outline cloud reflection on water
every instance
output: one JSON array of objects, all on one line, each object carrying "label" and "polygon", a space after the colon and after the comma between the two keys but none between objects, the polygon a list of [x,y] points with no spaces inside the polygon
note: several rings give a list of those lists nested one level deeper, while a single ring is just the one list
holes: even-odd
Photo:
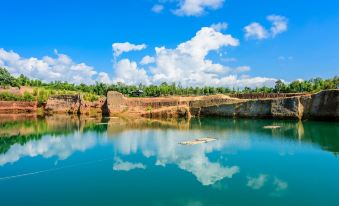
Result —
[{"label": "cloud reflection on water", "polygon": [[[115,150],[118,154],[127,156],[140,152],[145,158],[155,157],[155,165],[160,166],[164,166],[173,164],[178,166],[181,169],[193,174],[202,185],[210,185],[225,178],[232,178],[233,175],[237,174],[241,169],[237,166],[226,166],[221,163],[221,161],[217,161],[213,162],[209,159],[208,154],[213,152],[220,151],[228,144],[227,140],[222,139],[212,142],[197,145],[187,146],[177,144],[188,136],[193,134],[175,130],[158,131],[154,130],[146,130],[141,133],[138,131],[121,133],[116,140],[115,144]],[[195,132],[194,136],[202,136],[207,135],[202,132]]]}]

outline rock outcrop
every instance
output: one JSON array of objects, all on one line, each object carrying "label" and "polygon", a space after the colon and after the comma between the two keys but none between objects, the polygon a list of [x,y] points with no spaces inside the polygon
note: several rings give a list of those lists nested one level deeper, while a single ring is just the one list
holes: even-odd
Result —
[{"label": "rock outcrop", "polygon": [[7,114],[26,113],[35,113],[37,110],[37,102],[35,101],[0,101],[0,114]]},{"label": "rock outcrop", "polygon": [[313,119],[334,120],[338,121],[339,119],[339,89],[335,89],[337,90],[325,90],[315,94],[307,96],[302,96],[300,99],[303,108],[301,108],[303,113],[303,117],[306,118]]},{"label": "rock outcrop", "polygon": [[46,112],[51,114],[52,113],[61,113],[76,114],[80,113],[80,95],[55,95],[50,97],[49,97],[46,104],[45,109]]},{"label": "rock outcrop", "polygon": [[235,99],[225,95],[213,95],[209,96],[189,97],[166,97],[144,98],[129,98],[125,97],[120,93],[114,91],[110,91],[107,95],[107,111],[110,116],[118,115],[131,116],[137,115],[137,116],[162,118],[183,117],[190,117],[190,108],[193,107],[211,106],[229,102],[235,100]]},{"label": "rock outcrop", "polygon": [[105,104],[106,99],[102,98],[98,100],[93,102],[87,101],[85,101],[81,95],[57,95],[50,97],[47,101],[45,108],[46,113],[53,114],[57,113],[62,114],[68,113],[69,114],[95,114],[102,113],[103,109],[103,105]]},{"label": "rock outcrop", "polygon": [[[85,114],[94,115],[103,113],[110,116],[132,116],[155,118],[175,118],[182,117],[189,118],[192,116],[210,116],[233,117],[265,118],[316,119],[335,121],[339,121],[339,89],[334,90],[326,90],[315,94],[281,95],[283,97],[267,98],[271,95],[258,95],[242,96],[242,98],[237,98],[224,95],[199,96],[195,97],[174,97],[136,98],[128,98],[117,92],[112,91],[108,92],[107,97],[93,102],[85,101],[81,95],[58,95],[50,97],[45,106],[45,112],[51,114],[58,113],[67,114]],[[0,101],[0,113],[35,113],[37,110],[37,102]]]},{"label": "rock outcrop", "polygon": [[147,117],[166,118],[175,117],[206,116],[238,117],[261,118],[301,119],[312,119],[339,120],[339,90],[326,90],[315,94],[285,95],[288,97],[267,98],[267,96],[257,99],[244,99],[234,98],[224,95],[214,95],[202,97],[170,97],[148,98],[127,98],[117,92],[109,92],[107,96],[107,109],[109,115],[134,115]]}]

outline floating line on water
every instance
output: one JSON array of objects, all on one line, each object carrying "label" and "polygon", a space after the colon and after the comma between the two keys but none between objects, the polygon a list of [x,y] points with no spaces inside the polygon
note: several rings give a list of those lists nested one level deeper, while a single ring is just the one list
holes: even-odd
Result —
[{"label": "floating line on water", "polygon": [[107,158],[99,160],[92,161],[81,163],[70,165],[62,167],[49,169],[45,170],[41,170],[39,171],[26,173],[17,175],[2,177],[0,177],[0,181],[4,181],[17,178],[28,176],[35,175],[43,173],[51,172],[61,170],[75,167],[79,166],[88,165],[92,164],[109,160],[113,160],[113,158],[111,157],[109,158]]}]

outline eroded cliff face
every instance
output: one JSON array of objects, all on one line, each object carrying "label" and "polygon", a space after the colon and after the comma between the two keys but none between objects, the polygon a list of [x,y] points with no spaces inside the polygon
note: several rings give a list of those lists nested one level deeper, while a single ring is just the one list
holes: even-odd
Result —
[{"label": "eroded cliff face", "polygon": [[[66,114],[88,114],[93,115],[102,114],[112,116],[119,116],[159,118],[175,118],[182,117],[189,118],[192,116],[210,116],[233,117],[266,118],[317,119],[339,121],[339,89],[335,90],[328,90],[313,94],[303,94],[295,96],[284,96],[276,98],[267,98],[267,95],[262,97],[251,94],[248,98],[259,98],[255,99],[236,98],[225,95],[218,95],[191,97],[168,97],[146,98],[128,98],[117,92],[111,91],[107,93],[107,98],[102,98],[97,101],[92,102],[86,101],[79,95],[58,95],[50,97],[45,106],[46,113],[53,114],[57,113]],[[0,101],[0,113],[36,113],[37,107],[37,102],[20,102]]]},{"label": "eroded cliff face", "polygon": [[45,108],[45,111],[48,113],[61,113],[76,114],[80,113],[80,95],[56,95],[48,98]]},{"label": "eroded cliff face", "polygon": [[292,95],[287,97],[269,98],[266,96],[261,99],[244,99],[234,98],[224,95],[215,95],[203,97],[171,97],[149,98],[127,98],[117,92],[109,92],[107,96],[107,108],[109,115],[122,115],[152,117],[159,118],[184,117],[188,118],[192,116],[211,116],[234,117],[265,118],[314,119],[339,120],[339,90],[327,90],[314,94],[301,94],[296,96]]},{"label": "eroded cliff face", "polygon": [[229,103],[210,106],[197,108],[191,108],[192,115],[195,116],[203,115],[208,116],[213,116],[236,117],[247,117],[270,118],[300,118],[299,103],[300,105],[299,97],[292,97],[288,98],[264,99],[250,100],[242,99],[242,101],[234,101]]},{"label": "eroded cliff face", "polygon": [[51,97],[47,100],[47,102],[45,108],[45,112],[49,114],[56,114],[54,113],[63,114],[97,114],[102,113],[103,109],[103,106],[106,100],[105,98],[102,98],[97,101],[92,102],[86,101],[83,99],[81,95],[56,95]]},{"label": "eroded cliff face", "polygon": [[326,90],[312,95],[306,96],[301,97],[300,100],[303,107],[302,109],[301,107],[303,114],[303,118],[317,119],[328,120],[333,120],[338,121],[339,119],[339,89],[335,89],[337,90]]},{"label": "eroded cliff face", "polygon": [[236,100],[225,95],[213,95],[209,96],[189,97],[167,97],[145,98],[129,98],[125,97],[120,93],[114,91],[110,91],[107,95],[107,111],[110,116],[118,115],[133,116],[139,116],[157,118],[187,117],[190,117],[191,113],[190,108],[194,107],[194,108],[211,106],[225,103]]},{"label": "eroded cliff face", "polygon": [[37,110],[37,102],[35,101],[30,102],[18,101],[0,101],[0,114],[7,114],[26,113],[35,113]]}]

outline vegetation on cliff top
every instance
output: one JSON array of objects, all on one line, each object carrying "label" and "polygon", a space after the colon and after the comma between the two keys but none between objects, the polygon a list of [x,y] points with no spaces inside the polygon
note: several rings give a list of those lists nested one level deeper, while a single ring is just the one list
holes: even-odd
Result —
[{"label": "vegetation on cliff top", "polygon": [[35,99],[35,97],[31,94],[27,92],[26,92],[22,95],[13,94],[8,92],[0,92],[0,100],[3,101],[34,101]]},{"label": "vegetation on cliff top", "polygon": [[280,80],[277,81],[274,88],[270,87],[264,87],[252,88],[246,87],[242,89],[237,88],[217,87],[212,87],[208,86],[202,87],[183,87],[179,84],[174,84],[176,83],[169,84],[165,82],[159,85],[151,85],[147,86],[143,85],[126,85],[122,83],[112,84],[97,83],[93,85],[80,84],[78,85],[66,82],[57,81],[46,83],[40,80],[30,79],[22,74],[16,78],[11,75],[5,68],[0,68],[0,86],[4,87],[9,86],[15,87],[28,86],[34,87],[36,92],[33,95],[37,97],[38,101],[42,102],[46,101],[49,95],[58,94],[66,94],[83,93],[85,98],[90,101],[94,101],[98,99],[98,96],[106,95],[107,91],[117,91],[126,95],[132,95],[132,92],[139,89],[144,91],[141,96],[150,96],[152,97],[157,96],[180,95],[203,95],[218,94],[241,93],[288,93],[311,92],[317,92],[326,89],[335,89],[339,84],[339,77],[335,77],[330,79],[325,79],[317,78],[305,81],[294,81],[290,83],[285,83]]}]

